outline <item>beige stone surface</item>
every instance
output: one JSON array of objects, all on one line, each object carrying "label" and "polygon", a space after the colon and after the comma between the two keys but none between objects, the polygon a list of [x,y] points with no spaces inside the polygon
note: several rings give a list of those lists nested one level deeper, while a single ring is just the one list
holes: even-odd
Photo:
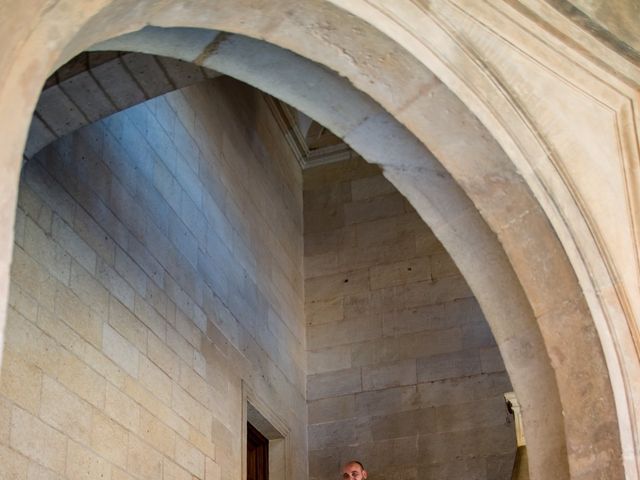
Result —
[{"label": "beige stone surface", "polygon": [[155,450],[146,443],[130,433],[128,443],[127,467],[127,471],[133,475],[145,479],[159,478],[162,474],[163,464],[163,458],[162,454]]},{"label": "beige stone surface", "polygon": [[42,419],[49,424],[68,435],[73,440],[87,444],[89,443],[93,412],[91,406],[69,392],[64,387],[48,377],[44,377],[42,384],[42,394],[41,405],[39,414]]},{"label": "beige stone surface", "polygon": [[42,371],[22,357],[8,351],[4,354],[4,361],[6,365],[2,370],[2,375],[0,378],[0,392],[7,398],[34,414],[37,414],[41,404],[42,378]]},{"label": "beige stone surface", "polygon": [[206,459],[206,465],[205,480],[220,480],[220,468],[217,463],[210,459]]},{"label": "beige stone surface", "polygon": [[[40,456],[45,469],[32,468],[34,478],[56,472],[65,478],[180,479],[222,478],[237,471],[240,458],[239,442],[221,422],[235,427],[241,416],[239,388],[242,380],[256,382],[256,387],[300,435],[304,435],[304,351],[299,336],[304,327],[302,288],[287,285],[301,279],[302,241],[300,176],[298,170],[245,174],[249,167],[239,163],[265,161],[272,155],[291,155],[276,144],[280,140],[267,133],[261,144],[246,144],[241,127],[258,93],[226,80],[162,98],[90,127],[50,146],[26,168],[29,183],[20,208],[24,227],[11,297],[12,320],[7,332],[13,339],[5,354],[1,388],[3,430],[0,444],[17,450],[15,458]],[[200,197],[205,193],[210,196],[231,228],[218,246],[209,242]],[[177,185],[179,202],[172,204],[148,183],[148,176],[163,165]],[[291,217],[273,222],[260,195],[282,190],[281,201],[292,207]],[[227,158],[218,157],[212,135],[218,125],[215,115],[235,116],[236,123],[224,137]],[[117,190],[104,189],[77,174],[97,165],[108,183],[118,182]],[[174,156],[167,156],[161,144],[148,143],[163,131],[165,144],[174,146]],[[288,245],[280,253],[265,257],[252,251],[268,252],[266,244]],[[226,109],[211,116],[211,107],[201,110],[207,98],[210,106],[226,102]],[[140,210],[135,220],[123,202],[135,199]],[[269,383],[251,379],[255,368],[265,369]],[[242,207],[231,207],[233,197],[252,192]],[[197,251],[209,251],[207,260],[190,257],[193,240]],[[277,384],[282,401],[272,397],[271,384]],[[17,463],[26,479],[29,459]],[[232,268],[237,260],[243,269],[240,277]],[[208,162],[217,163],[215,172],[206,173]],[[225,288],[216,282],[219,274],[225,274]],[[159,133],[143,127],[154,121]],[[233,263],[219,255],[232,251]],[[273,121],[267,109],[262,111],[265,121]],[[60,162],[72,153],[75,163]],[[91,159],[82,155],[91,143]],[[283,168],[292,158],[278,159]],[[28,439],[35,428],[39,439]],[[288,273],[270,275],[277,268]],[[163,215],[175,224],[163,223]],[[298,470],[307,462],[296,462]]]},{"label": "beige stone surface", "polygon": [[[327,275],[316,268],[306,269],[305,287],[307,315],[309,448],[310,452],[310,479],[334,479],[341,463],[355,457],[364,462],[371,477],[416,479],[419,471],[450,472],[451,478],[463,478],[461,471],[473,472],[469,478],[488,479],[510,478],[509,461],[513,462],[516,447],[513,428],[501,398],[511,387],[500,354],[486,371],[481,360],[485,349],[495,347],[495,341],[478,305],[452,259],[439,248],[417,249],[418,237],[428,238],[428,229],[404,204],[401,210],[375,208],[375,201],[396,194],[390,183],[361,160],[353,160],[339,170],[331,166],[314,168],[305,173],[305,213],[328,208],[325,197],[338,190],[342,195],[331,202],[331,209],[350,211],[351,217],[334,226],[323,225],[325,238],[339,238],[345,223],[357,223],[356,240],[359,250],[358,289],[350,286],[354,275],[346,264]],[[450,432],[461,432],[478,440],[491,434],[498,438],[490,445],[482,441],[455,455],[419,455],[417,445],[426,440],[444,452],[452,440]],[[314,224],[322,215],[307,215],[304,229],[316,237]],[[330,242],[323,247],[324,254],[341,251],[342,242]],[[363,198],[370,202],[375,214],[358,212]],[[412,248],[398,247],[396,235],[402,235]],[[310,240],[312,262],[317,256],[319,245]],[[396,249],[393,256],[382,253],[386,249]],[[489,474],[497,461],[501,467]]]},{"label": "beige stone surface", "polygon": [[66,323],[76,332],[85,339],[96,347],[101,349],[103,332],[102,323],[103,319],[93,313],[89,307],[81,302],[79,298],[66,288],[60,285],[56,289],[54,303],[55,301],[54,311],[55,315]]},{"label": "beige stone surface", "polygon": [[110,297],[109,308],[109,318],[108,322],[110,327],[133,345],[139,352],[147,353],[147,339],[148,331],[144,324],[132,313],[114,297]]},{"label": "beige stone surface", "polygon": [[159,399],[169,406],[171,403],[171,396],[172,382],[171,378],[167,375],[151,361],[146,357],[140,356],[140,368],[139,366],[141,384],[142,384]]},{"label": "beige stone surface", "polygon": [[205,456],[198,450],[180,437],[177,437],[176,441],[175,454],[176,462],[194,475],[199,478],[203,478],[205,471]]},{"label": "beige stone surface", "polygon": [[65,435],[54,429],[32,415],[15,406],[12,411],[12,416],[10,440],[10,445],[13,449],[51,469],[59,473],[64,473],[67,455],[67,440]]},{"label": "beige stone surface", "polygon": [[176,435],[175,431],[165,424],[159,419],[144,409],[141,409],[140,420],[140,437],[147,442],[160,452],[172,459],[177,453],[176,446]]},{"label": "beige stone surface", "polygon": [[140,408],[133,399],[129,398],[128,396],[111,385],[107,385],[105,405],[104,412],[130,431],[139,431],[140,415]]},{"label": "beige stone surface", "polygon": [[70,440],[68,448],[67,463],[67,468],[66,472],[67,478],[75,480],[83,480],[109,478],[111,477],[111,465],[105,460],[81,445]]},{"label": "beige stone surface", "polygon": [[116,422],[100,412],[94,410],[91,423],[91,433],[89,445],[94,451],[113,464],[126,469],[128,442],[128,435],[127,430]]},{"label": "beige stone surface", "polygon": [[176,464],[170,461],[165,458],[163,466],[163,479],[170,480],[189,480],[193,478],[191,474]]},{"label": "beige stone surface", "polygon": [[103,349],[104,353],[108,357],[130,375],[136,378],[138,377],[139,359],[139,353],[135,346],[131,343],[108,324],[104,324],[103,331],[104,344]]},{"label": "beige stone surface", "polygon": [[[457,261],[477,294],[500,343],[508,367],[514,375],[514,387],[532,397],[528,428],[537,431],[540,411],[555,412],[553,435],[541,435],[552,448],[540,443],[532,452],[532,472],[542,478],[550,469],[560,476],[622,478],[619,458],[624,458],[625,475],[637,478],[637,387],[633,380],[638,377],[637,340],[637,262],[636,217],[637,191],[634,163],[637,158],[637,65],[545,2],[536,0],[493,4],[466,2],[336,2],[344,11],[324,2],[295,2],[284,19],[279,2],[250,6],[220,0],[212,10],[210,3],[193,2],[180,9],[145,4],[124,14],[105,0],[87,4],[59,4],[48,10],[45,1],[21,5],[4,4],[1,24],[7,46],[0,58],[3,75],[1,123],[7,142],[1,157],[7,183],[0,198],[3,225],[9,233],[14,219],[21,156],[29,120],[42,84],[55,65],[92,44],[151,23],[169,26],[198,26],[245,33],[268,40],[319,61],[345,77],[402,120],[436,154],[500,238],[483,243],[485,237],[459,235],[462,230],[442,228],[438,233],[450,251],[457,250]],[[562,317],[570,327],[561,336],[532,320],[520,339],[508,338],[509,326],[526,315],[510,315],[509,307],[490,297],[474,272],[505,264],[506,258],[515,260],[495,281],[524,287],[513,294],[531,300],[532,311],[557,319],[563,312],[546,308],[575,295],[588,306],[587,325],[575,316]],[[323,97],[315,87],[316,98],[299,97],[296,105],[307,111],[336,100],[335,117],[357,112],[351,119],[333,120],[338,134],[358,124],[371,110],[351,106],[336,88]],[[561,91],[571,84],[585,94],[583,105],[601,104],[602,122],[592,122],[596,109],[567,108],[560,102],[548,108],[555,95],[529,96],[530,87],[549,71],[557,72],[546,92]],[[507,198],[528,209],[525,197],[543,205],[538,215],[549,222],[519,224],[523,235],[502,234],[502,227],[519,215]],[[617,24],[618,12],[628,11],[632,2],[622,2],[615,15],[598,1],[588,9],[578,4],[619,37],[629,30]],[[602,190],[593,180],[594,157],[613,170],[629,172],[624,185]],[[544,262],[528,265],[518,253],[524,236],[532,240],[530,252],[545,251],[545,239],[556,237],[562,248],[552,248]],[[604,375],[603,390],[588,398],[571,389],[574,375]],[[544,284],[545,266],[557,261],[568,282],[540,296],[539,286]],[[210,33],[204,42],[172,43],[167,52],[194,60],[213,39]],[[3,299],[8,297],[12,234],[2,235]],[[553,351],[553,358],[524,369],[514,353],[528,342],[540,355],[528,358],[531,362]],[[572,416],[572,404],[605,402],[602,418]],[[597,139],[609,155],[590,150],[588,169],[578,148],[580,138]],[[605,452],[614,452],[609,463],[590,449],[603,431],[608,432]],[[547,402],[526,389],[527,379],[534,377],[544,382]],[[533,59],[537,74],[518,76],[524,55]],[[466,251],[488,260],[481,270],[464,261]],[[461,216],[460,204],[448,203],[449,227]],[[417,207],[421,199],[437,197],[435,190],[423,197],[416,188],[410,198]],[[571,357],[558,355],[568,343],[581,345]],[[492,45],[499,51],[494,64],[484,52]],[[394,179],[409,194],[412,178]],[[509,188],[521,174],[528,189]],[[482,123],[457,115],[470,109]],[[539,125],[558,126],[552,138]],[[605,191],[605,200],[594,202],[592,192]],[[490,243],[505,258],[486,254]],[[490,149],[492,136],[499,142],[499,153]],[[54,270],[64,279],[64,267],[54,264]],[[447,87],[430,89],[437,84],[433,72]],[[425,215],[430,207],[423,202],[418,209]],[[456,142],[447,134],[454,125]],[[500,64],[513,66],[499,72]],[[274,78],[262,75],[268,85]],[[449,89],[463,101],[448,95]]]},{"label": "beige stone surface", "polygon": [[59,480],[63,478],[62,476],[32,461],[29,465],[27,476],[27,480]]}]

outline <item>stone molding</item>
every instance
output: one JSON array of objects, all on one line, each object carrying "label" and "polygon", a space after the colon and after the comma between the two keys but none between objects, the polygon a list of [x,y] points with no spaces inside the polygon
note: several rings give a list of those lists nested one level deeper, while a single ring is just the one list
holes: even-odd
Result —
[{"label": "stone molding", "polygon": [[303,170],[323,165],[349,160],[358,156],[347,144],[343,142],[337,145],[331,145],[326,147],[310,150],[304,135],[301,131],[293,115],[292,108],[281,101],[269,95],[265,95],[266,100],[271,109],[274,116],[298,163]]},{"label": "stone molding", "polygon": [[[286,16],[280,3],[263,3],[261,11],[241,10],[245,6],[219,0],[216,9],[193,2],[182,9],[132,9],[126,20],[105,0],[94,4],[73,6],[74,16],[53,7],[41,18],[34,15],[10,17],[6,43],[7,54],[0,60],[3,71],[0,120],[8,143],[0,158],[6,172],[0,221],[9,233],[14,217],[17,179],[26,128],[43,80],[58,58],[64,59],[100,41],[149,24],[216,28],[259,37],[322,63],[347,78],[357,90],[365,92],[431,150],[477,209],[513,268],[515,281],[522,287],[544,337],[545,348],[539,351],[557,377],[567,434],[567,459],[573,478],[638,478],[638,346],[632,333],[638,320],[637,299],[638,268],[637,259],[636,216],[627,205],[638,205],[636,173],[639,69],[541,0],[469,2],[461,1],[431,1],[428,8],[416,2],[314,1],[287,3]],[[424,216],[429,204],[421,185],[402,176],[426,171],[419,163],[384,166]],[[439,120],[452,133],[464,132],[465,142],[472,138],[477,165],[465,151],[470,144],[444,144],[436,137],[446,132],[429,114],[437,104],[451,106]],[[584,401],[585,390],[577,379],[600,391],[602,414],[616,413],[603,431],[593,427],[594,413]],[[0,299],[6,300],[12,234],[2,236]],[[614,194],[603,199],[596,195],[604,178],[595,160],[599,160],[619,178],[601,191]],[[567,92],[586,96],[569,109],[557,106]],[[596,143],[587,158],[593,163],[581,163],[580,139]],[[561,478],[544,474],[545,464],[533,462],[536,451],[531,449],[532,465],[538,478]],[[576,107],[599,104],[605,124],[589,117],[590,109]],[[618,467],[618,435],[622,444],[625,474]],[[542,95],[534,89],[542,73],[548,75]],[[572,64],[577,76],[552,74]],[[303,111],[314,104],[302,95],[297,104]],[[506,357],[507,368],[516,368],[523,359]],[[193,60],[202,52],[185,51],[185,60]],[[453,233],[444,244],[453,250],[456,242]],[[459,248],[456,261],[464,263],[464,252]],[[463,212],[448,212],[450,222]],[[525,75],[519,70],[529,58]],[[617,403],[608,403],[612,390]],[[441,236],[447,225],[437,225]],[[343,125],[345,134],[355,125]],[[471,278],[473,271],[461,269]]]},{"label": "stone molding", "polygon": [[526,444],[522,419],[522,415],[521,406],[514,392],[508,392],[504,394],[505,400],[510,411],[514,414],[516,437],[518,447],[525,446]]}]

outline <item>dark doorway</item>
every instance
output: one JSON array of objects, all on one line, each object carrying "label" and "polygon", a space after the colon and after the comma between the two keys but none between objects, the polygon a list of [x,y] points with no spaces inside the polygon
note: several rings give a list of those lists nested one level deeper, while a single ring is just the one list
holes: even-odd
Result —
[{"label": "dark doorway", "polygon": [[254,427],[249,423],[247,423],[247,480],[268,480],[269,465],[268,461],[269,457],[269,440]]}]

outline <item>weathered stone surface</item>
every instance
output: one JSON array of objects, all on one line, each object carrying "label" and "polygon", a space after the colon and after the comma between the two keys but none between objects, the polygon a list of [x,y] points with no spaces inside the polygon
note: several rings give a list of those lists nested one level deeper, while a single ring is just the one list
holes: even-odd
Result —
[{"label": "weathered stone surface", "polygon": [[64,387],[48,377],[44,377],[42,387],[42,396],[40,412],[40,417],[51,425],[62,431],[72,439],[88,445],[92,420],[92,410],[91,406],[69,392]]},{"label": "weathered stone surface", "polygon": [[[481,311],[450,256],[434,241],[427,227],[402,206],[397,194],[386,180],[359,161],[352,161],[347,168],[317,167],[306,172],[305,203],[315,215],[305,216],[306,243],[311,253],[304,255],[311,263],[305,283],[307,324],[310,475],[316,479],[335,478],[337,465],[328,469],[325,454],[331,456],[330,464],[355,458],[363,461],[372,477],[417,479],[420,472],[451,472],[452,478],[465,478],[462,473],[471,472],[470,479],[509,478],[497,467],[500,476],[487,477],[485,465],[508,452],[500,446],[471,446],[460,454],[436,459],[437,465],[425,467],[417,452],[420,440],[425,434],[445,453],[452,438],[449,432],[505,426],[500,443],[512,443],[511,456],[515,450],[513,427],[509,425],[501,395],[511,389],[502,361],[494,346],[495,342]],[[324,224],[323,209],[349,212],[349,216],[335,220],[337,224]],[[357,224],[353,243],[345,233],[346,223]],[[360,282],[352,286],[354,257],[358,267],[355,273]],[[346,248],[348,261],[334,262]],[[387,200],[384,210],[375,206],[381,199]],[[323,182],[340,188],[322,188]],[[328,259],[321,267],[319,254]],[[500,372],[493,375],[483,375],[488,371]]]},{"label": "weathered stone surface", "polygon": [[54,471],[60,473],[64,473],[67,451],[67,442],[65,436],[61,433],[25,411],[14,406],[12,413],[10,444],[13,449]]},{"label": "weathered stone surface", "polygon": [[[40,113],[42,119],[53,129],[56,136],[61,136],[75,130],[87,123],[87,119],[84,115],[60,87],[56,86],[49,89],[43,94],[39,100],[37,108]],[[65,119],[59,123],[58,119]]]},{"label": "weathered stone surface", "polygon": [[[548,224],[529,222],[514,227],[530,234],[531,246],[510,232],[493,241],[514,261],[515,275],[496,275],[494,280],[522,285],[536,313],[545,312],[555,321],[560,313],[544,307],[573,298],[572,289],[588,300],[595,326],[576,322],[569,314],[558,324],[578,327],[560,335],[542,325],[543,340],[530,343],[537,352],[561,352],[566,344],[600,336],[603,356],[597,341],[560,363],[545,362],[535,374],[526,369],[521,386],[544,370],[557,374],[559,397],[552,386],[546,388],[553,401],[532,404],[533,419],[537,404],[558,415],[552,425],[565,425],[558,412],[566,413],[566,443],[563,433],[542,438],[556,445],[557,457],[541,456],[534,473],[542,477],[548,469],[580,476],[622,477],[620,462],[592,454],[594,442],[605,426],[567,408],[570,402],[607,404],[606,432],[613,432],[604,450],[616,459],[625,458],[627,471],[637,471],[635,429],[625,419],[638,417],[627,398],[638,398],[631,380],[621,386],[615,379],[637,379],[637,355],[632,341],[615,343],[631,337],[628,326],[636,324],[637,299],[626,292],[637,292],[637,262],[627,261],[635,256],[632,200],[634,188],[620,181],[636,158],[636,127],[627,110],[635,108],[638,73],[617,37],[623,34],[629,43],[628,28],[615,28],[594,40],[591,28],[579,28],[544,1],[508,6],[497,15],[493,4],[432,2],[428,8],[407,8],[403,5],[340,3],[352,16],[319,1],[300,4],[290,11],[291,21],[281,19],[280,4],[264,5],[264,10],[221,0],[214,16],[199,2],[167,12],[150,3],[121,15],[106,2],[45,9],[33,4],[12,6],[11,15],[3,16],[7,46],[2,65],[6,67],[5,86],[0,94],[7,134],[5,203],[10,207],[2,210],[7,225],[12,224],[18,167],[26,124],[44,77],[50,73],[53,61],[102,39],[139,28],[152,18],[171,24],[191,25],[195,15],[200,26],[239,30],[324,62],[397,116],[428,144],[467,192],[495,233],[518,216],[519,198],[499,183],[511,173],[520,172],[524,178],[522,196],[541,203]],[[493,271],[496,259],[481,248],[460,248],[456,243],[470,244],[463,228],[447,236],[445,227],[438,233],[467,272],[474,273],[465,251],[489,260],[483,264]],[[605,374],[604,389],[587,398],[570,390],[574,372]],[[511,325],[523,317],[505,307],[503,323],[475,273],[469,276],[495,326]],[[539,295],[549,272],[544,268],[554,262],[578,276]],[[617,16],[606,12],[628,12],[630,7],[611,9],[594,2],[587,11],[605,25],[615,25]],[[545,236],[559,240],[542,265],[523,262],[534,250],[545,251]],[[443,96],[431,71],[430,67],[465,102],[442,103]],[[8,273],[11,238],[3,239],[3,272]],[[594,188],[611,173],[618,177],[609,189]],[[502,148],[486,149],[493,134],[511,158],[503,158]],[[565,445],[578,446],[565,461]],[[466,115],[469,105],[483,124]],[[454,124],[457,141],[445,134]],[[195,45],[196,55],[211,39]],[[413,195],[412,202],[436,197]],[[620,432],[616,428],[615,411],[620,413]],[[619,432],[625,452],[620,453],[617,442]],[[508,326],[495,336],[504,341]],[[298,21],[312,12],[314,21]],[[5,299],[9,284],[0,284]],[[608,387],[614,387],[615,409]],[[343,109],[329,107],[342,115],[351,105]],[[35,12],[46,12],[41,22]],[[304,41],[311,32],[315,42]],[[339,105],[344,96],[334,93]],[[499,342],[505,353],[510,345]],[[606,46],[617,46],[623,55]],[[403,156],[389,156],[395,163]],[[421,204],[424,216],[429,207]],[[315,105],[308,99],[302,106]]]},{"label": "weathered stone surface", "polygon": [[168,92],[175,88],[162,69],[155,57],[148,55],[133,52],[122,55],[122,60],[145,93],[148,98],[152,98]]},{"label": "weathered stone surface", "polygon": [[81,111],[90,123],[97,121],[107,116],[116,112],[116,107],[96,81],[95,78],[85,71],[60,82],[60,88]]},{"label": "weathered stone surface", "polygon": [[[254,115],[255,101],[264,102],[257,92],[226,79],[200,86],[113,116],[50,146],[28,163],[21,201],[20,239],[17,249],[11,298],[10,346],[5,353],[0,379],[0,447],[9,446],[19,453],[7,459],[7,468],[15,463],[17,475],[28,475],[29,458],[68,478],[221,479],[223,472],[235,472],[242,456],[235,428],[241,421],[241,379],[250,384],[292,429],[292,441],[303,444],[306,409],[304,398],[304,323],[300,265],[302,260],[302,194],[290,198],[292,189],[301,192],[299,172],[284,167],[294,160],[279,139],[257,130],[250,134],[243,129],[245,115]],[[201,277],[195,268],[196,252],[213,251],[210,233],[217,235],[217,251],[207,262],[211,276]],[[197,174],[207,163],[224,187],[225,193],[209,191]],[[273,221],[273,192],[279,205],[287,205],[290,217]],[[165,181],[177,190],[157,188],[152,180],[161,167]],[[259,116],[266,123],[274,121],[265,105]],[[281,169],[274,173],[268,165],[276,155]],[[226,275],[228,290],[220,291],[219,276]],[[190,75],[179,62],[174,75]],[[216,206],[216,216],[205,215],[204,208]],[[224,145],[226,157],[218,159],[216,151]],[[306,461],[296,463],[296,469],[306,469]],[[212,203],[202,204],[204,191]],[[180,160],[166,153],[172,147]]]},{"label": "weathered stone surface", "polygon": [[42,371],[30,362],[22,355],[18,355],[11,351],[6,351],[2,362],[7,366],[3,368],[0,378],[0,391],[5,398],[14,402],[21,407],[34,414],[38,414],[41,403],[42,379]]},{"label": "weathered stone surface", "polygon": [[307,399],[312,400],[354,393],[362,391],[362,377],[360,368],[353,368],[309,376],[307,380],[308,384],[307,391]]},{"label": "weathered stone surface", "polygon": [[126,469],[128,435],[127,430],[121,426],[115,421],[100,412],[94,412],[91,427],[91,432],[90,447],[99,454],[113,464]]},{"label": "weathered stone surface", "polygon": [[66,472],[67,478],[80,480],[87,478],[111,478],[111,465],[105,460],[88,449],[73,441],[69,441],[67,456],[67,465]]}]

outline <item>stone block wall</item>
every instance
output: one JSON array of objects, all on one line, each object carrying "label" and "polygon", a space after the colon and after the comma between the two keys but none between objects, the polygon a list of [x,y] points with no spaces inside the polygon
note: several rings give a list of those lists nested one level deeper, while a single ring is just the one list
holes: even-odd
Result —
[{"label": "stone block wall", "polygon": [[340,463],[354,458],[363,461],[373,479],[416,479],[439,478],[466,480],[509,480],[516,449],[514,427],[504,405],[503,394],[512,389],[502,361],[482,312],[455,264],[425,224],[376,167],[356,160],[345,163],[317,167],[304,172],[305,260],[305,282],[308,361],[308,397],[310,478],[315,480],[336,479]]},{"label": "stone block wall", "polygon": [[291,428],[293,477],[306,477],[306,368],[303,307],[301,174],[260,93],[229,79],[218,79],[157,98],[119,113],[55,142],[26,164],[22,177],[16,224],[9,313],[0,387],[0,477],[13,479],[210,480],[241,478],[242,381]]}]

